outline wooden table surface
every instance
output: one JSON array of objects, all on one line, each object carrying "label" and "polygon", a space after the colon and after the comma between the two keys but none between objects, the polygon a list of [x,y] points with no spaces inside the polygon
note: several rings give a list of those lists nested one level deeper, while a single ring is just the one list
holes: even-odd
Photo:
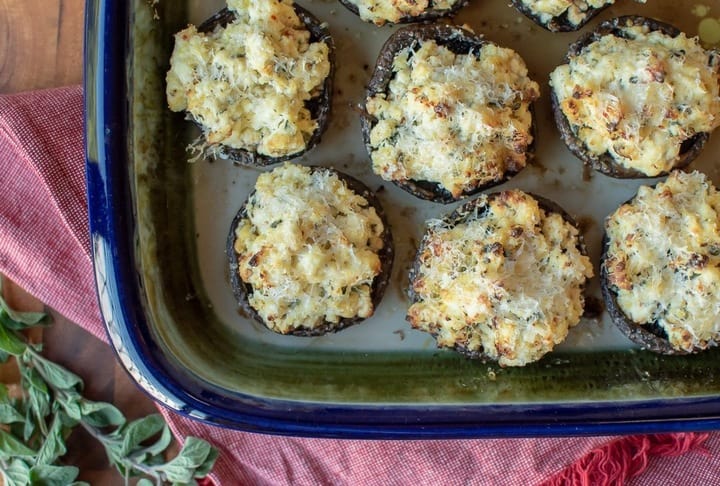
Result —
[{"label": "wooden table surface", "polygon": [[[84,10],[84,0],[0,0],[0,94],[77,84],[82,81],[82,53]],[[52,311],[54,323],[42,336],[47,356],[69,368],[85,379],[87,395],[92,399],[113,402],[131,419],[156,411],[154,405],[129,379],[125,373],[117,364],[107,345]],[[71,437],[66,462],[81,467],[80,479],[99,485],[124,484],[114,469],[110,469],[101,447],[81,431]],[[3,291],[12,305],[25,310],[40,310],[44,306],[11,282],[5,280]],[[8,381],[16,379],[11,369],[0,369],[0,380]]]}]

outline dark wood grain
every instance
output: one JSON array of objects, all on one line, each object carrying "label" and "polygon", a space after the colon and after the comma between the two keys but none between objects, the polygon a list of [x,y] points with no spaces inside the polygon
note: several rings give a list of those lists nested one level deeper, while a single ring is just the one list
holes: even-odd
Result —
[{"label": "dark wood grain", "polygon": [[8,93],[61,86],[81,83],[82,77],[82,49],[84,0],[0,0],[0,93]]}]

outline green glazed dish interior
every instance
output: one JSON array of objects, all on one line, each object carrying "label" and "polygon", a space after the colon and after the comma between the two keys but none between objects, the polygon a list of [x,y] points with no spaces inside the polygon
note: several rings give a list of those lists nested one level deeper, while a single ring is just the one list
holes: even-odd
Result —
[{"label": "green glazed dish interior", "polygon": [[[336,87],[331,124],[320,145],[299,159],[299,163],[332,166],[356,176],[378,192],[395,235],[396,257],[391,283],[376,316],[339,333],[314,338],[275,335],[240,312],[231,292],[224,248],[231,220],[251,189],[260,171],[236,166],[225,160],[197,160],[185,149],[200,133],[181,115],[166,108],[164,78],[172,45],[172,34],[191,22],[198,24],[224,5],[220,2],[160,2],[152,6],[144,0],[133,1],[130,68],[131,122],[130,144],[133,205],[135,210],[138,269],[148,322],[164,352],[190,373],[232,393],[305,402],[435,405],[441,404],[589,402],[720,395],[720,350],[714,349],[695,356],[663,357],[634,347],[604,316],[583,320],[561,346],[537,363],[520,368],[501,368],[437,349],[431,337],[413,329],[405,322],[407,274],[426,220],[451,212],[455,206],[421,201],[372,174],[362,141],[356,105],[360,103],[378,51],[394,27],[379,28],[364,22],[334,2],[299,2],[329,24],[337,46]],[[720,1],[703,2],[709,6],[707,13],[670,0],[655,0],[646,4],[625,1],[604,11],[578,33],[552,34],[537,26],[502,0],[472,1],[454,20],[521,54],[543,93],[537,107],[537,161],[498,189],[516,187],[553,199],[582,222],[589,254],[598,267],[603,218],[649,181],[615,180],[596,173],[589,174],[562,144],[551,117],[547,80],[549,72],[561,62],[568,44],[606,18],[633,13],[665,20],[694,36],[704,18],[720,17]],[[716,160],[720,147],[720,136],[714,136],[691,168],[703,171],[720,183]],[[598,299],[597,269],[589,291]]]}]

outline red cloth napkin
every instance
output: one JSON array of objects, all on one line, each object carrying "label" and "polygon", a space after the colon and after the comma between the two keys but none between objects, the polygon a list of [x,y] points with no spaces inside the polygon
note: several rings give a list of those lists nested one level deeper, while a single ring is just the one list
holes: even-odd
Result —
[{"label": "red cloth napkin", "polygon": [[[671,434],[618,438],[602,437],[523,439],[399,441],[372,441],[278,437],[223,429],[192,421],[161,407],[161,411],[180,441],[189,434],[207,439],[222,451],[211,478],[218,484],[375,484],[382,485],[405,484],[618,484],[631,477],[641,484],[717,484],[720,467],[720,434]],[[106,340],[96,298],[89,247],[84,169],[82,94],[80,87],[72,87],[0,97],[0,271],[45,303],[102,340]]]}]

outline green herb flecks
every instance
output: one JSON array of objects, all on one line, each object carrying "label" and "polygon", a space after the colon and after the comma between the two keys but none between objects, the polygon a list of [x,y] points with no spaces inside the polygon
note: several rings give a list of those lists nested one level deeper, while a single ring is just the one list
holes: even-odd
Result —
[{"label": "green herb flecks", "polygon": [[188,437],[179,453],[171,460],[166,459],[167,450],[172,442],[172,434],[160,415],[156,414],[128,422],[122,412],[109,403],[91,401],[82,396],[83,382],[80,377],[41,355],[42,345],[28,342],[23,331],[29,328],[49,324],[49,319],[44,313],[22,313],[13,311],[0,296],[0,362],[5,363],[13,356],[20,375],[20,387],[0,385],[0,470],[4,486],[85,484],[76,481],[79,471],[77,467],[63,464],[61,459],[67,451],[66,440],[75,428],[81,427],[102,444],[110,461],[124,477],[127,485],[131,477],[141,477],[139,485],[164,484],[195,484],[195,479],[207,476],[219,454],[209,443],[194,437]]}]

